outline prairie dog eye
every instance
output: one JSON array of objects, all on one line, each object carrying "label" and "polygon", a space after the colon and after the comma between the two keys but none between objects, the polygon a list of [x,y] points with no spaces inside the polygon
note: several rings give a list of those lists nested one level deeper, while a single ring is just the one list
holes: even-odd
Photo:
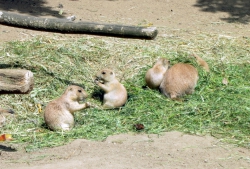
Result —
[{"label": "prairie dog eye", "polygon": [[83,91],[79,90],[77,91],[80,93]]},{"label": "prairie dog eye", "polygon": [[102,72],[102,74],[106,74],[106,72]]}]

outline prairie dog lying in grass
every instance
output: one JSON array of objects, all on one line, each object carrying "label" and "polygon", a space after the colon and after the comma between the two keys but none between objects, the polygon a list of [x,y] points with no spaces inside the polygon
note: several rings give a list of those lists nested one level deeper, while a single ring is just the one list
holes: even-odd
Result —
[{"label": "prairie dog lying in grass", "polygon": [[152,68],[150,68],[147,72],[145,76],[145,81],[148,87],[152,89],[160,88],[159,87],[163,79],[165,73],[169,67],[170,65],[170,61],[165,58],[159,58]]},{"label": "prairie dog lying in grass", "polygon": [[113,70],[108,69],[104,69],[100,71],[96,74],[96,76],[95,83],[104,91],[103,106],[104,109],[109,109],[118,108],[122,106],[126,103],[127,99],[127,92],[125,87],[117,80],[114,72],[113,71]]},{"label": "prairie dog lying in grass", "polygon": [[[193,93],[199,78],[197,69],[193,66],[189,64],[183,63],[178,63],[174,65],[169,69],[168,69],[164,75],[163,80],[160,86],[160,91],[166,96],[172,99],[176,99],[186,94],[191,94]],[[193,55],[196,59],[197,63],[206,71],[209,72],[209,67],[207,63],[201,58],[197,55],[193,53]]]},{"label": "prairie dog lying in grass", "polygon": [[74,124],[74,120],[73,113],[76,111],[84,109],[90,107],[90,105],[88,102],[83,104],[79,104],[79,101],[83,101],[87,98],[87,94],[84,89],[78,86],[74,85],[70,85],[63,94],[62,96],[48,103],[48,104],[45,109],[44,118],[45,122],[50,129],[53,130],[69,130],[73,128]]},{"label": "prairie dog lying in grass", "polygon": [[160,86],[160,91],[166,96],[172,99],[175,99],[185,94],[192,94],[197,83],[199,77],[198,76],[198,72],[195,67],[189,64],[182,63],[178,63],[174,65],[169,69],[168,69],[164,75],[163,81],[162,82]]},{"label": "prairie dog lying in grass", "polygon": [[6,120],[6,116],[8,116],[15,113],[14,112],[14,111],[10,109],[4,109],[0,107],[0,126],[1,128],[4,124]]}]

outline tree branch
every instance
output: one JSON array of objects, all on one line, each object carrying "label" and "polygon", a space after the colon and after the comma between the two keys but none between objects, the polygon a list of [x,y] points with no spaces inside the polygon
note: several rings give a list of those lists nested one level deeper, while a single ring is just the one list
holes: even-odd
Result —
[{"label": "tree branch", "polygon": [[92,22],[75,22],[65,19],[45,18],[41,18],[32,16],[15,14],[10,12],[0,11],[0,24],[26,28],[30,29],[34,29],[48,31],[64,33],[78,33],[89,34],[109,36],[118,37],[128,38],[149,39],[149,40],[153,39],[157,36],[158,32],[156,27],[143,27],[123,25],[111,24],[98,23]]}]

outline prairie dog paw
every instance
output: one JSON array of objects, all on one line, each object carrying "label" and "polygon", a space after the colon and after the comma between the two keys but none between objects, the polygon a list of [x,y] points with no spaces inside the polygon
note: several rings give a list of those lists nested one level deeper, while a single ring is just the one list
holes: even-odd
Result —
[{"label": "prairie dog paw", "polygon": [[86,107],[87,108],[91,107],[91,104],[88,102],[85,103]]},{"label": "prairie dog paw", "polygon": [[96,82],[94,83],[98,85],[99,84],[104,84],[104,81],[102,79],[98,78],[96,78],[94,82]]},{"label": "prairie dog paw", "polygon": [[99,83],[99,79],[97,77],[94,81],[95,84],[98,84]]}]

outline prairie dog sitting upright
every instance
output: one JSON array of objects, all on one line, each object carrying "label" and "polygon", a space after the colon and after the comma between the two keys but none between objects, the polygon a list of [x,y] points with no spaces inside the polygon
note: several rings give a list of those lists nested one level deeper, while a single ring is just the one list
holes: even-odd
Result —
[{"label": "prairie dog sitting upright", "polygon": [[163,79],[165,73],[169,67],[170,65],[170,61],[165,58],[159,58],[152,68],[150,68],[147,72],[145,76],[145,81],[148,87],[152,89],[160,88],[159,87]]},{"label": "prairie dog sitting upright", "polygon": [[126,103],[127,99],[127,93],[126,89],[116,78],[115,74],[112,70],[108,69],[104,69],[100,71],[96,74],[96,76],[95,83],[104,91],[103,106],[104,109],[109,109],[118,108],[122,106]]},{"label": "prairie dog sitting upright", "polygon": [[195,67],[189,64],[182,63],[178,63],[174,65],[169,69],[168,69],[164,75],[163,81],[162,82],[160,86],[160,91],[166,96],[172,98],[170,99],[175,99],[185,94],[192,94],[197,83],[199,77],[198,76],[198,72]]},{"label": "prairie dog sitting upright", "polygon": [[90,107],[90,105],[88,102],[83,104],[79,104],[79,101],[83,101],[87,98],[87,94],[84,89],[78,86],[74,85],[70,85],[63,94],[62,96],[48,103],[48,104],[45,109],[44,118],[45,122],[47,125],[51,130],[70,130],[74,125],[74,120],[73,113],[76,111],[84,109]]},{"label": "prairie dog sitting upright", "polygon": [[4,109],[0,107],[0,126],[1,128],[4,124],[6,120],[6,116],[8,116],[15,113],[14,112],[14,111],[10,109]]}]

